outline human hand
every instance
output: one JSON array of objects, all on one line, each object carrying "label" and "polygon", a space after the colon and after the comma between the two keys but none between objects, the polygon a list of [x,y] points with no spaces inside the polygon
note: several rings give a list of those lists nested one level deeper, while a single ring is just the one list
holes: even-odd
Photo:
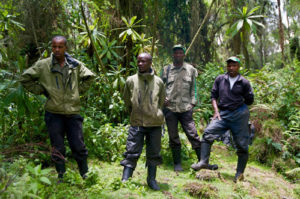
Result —
[{"label": "human hand", "polygon": [[164,102],[164,106],[166,106],[170,105],[170,100],[169,102],[168,98],[165,98]]},{"label": "human hand", "polygon": [[220,119],[221,121],[221,118],[219,112],[218,111],[214,113],[212,120],[216,119],[217,117],[219,121]]}]

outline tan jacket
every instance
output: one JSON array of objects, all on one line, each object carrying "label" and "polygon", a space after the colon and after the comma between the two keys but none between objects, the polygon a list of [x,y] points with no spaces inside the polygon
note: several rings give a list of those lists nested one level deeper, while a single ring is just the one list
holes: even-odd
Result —
[{"label": "tan jacket", "polygon": [[51,57],[38,61],[31,67],[24,72],[21,77],[20,81],[25,88],[29,91],[35,94],[44,94],[48,98],[45,105],[45,110],[52,113],[61,114],[79,114],[80,110],[80,92],[87,90],[95,76],[89,69],[84,66],[84,64],[68,56],[68,59],[66,59],[66,63],[68,66],[68,76],[64,81],[62,73],[55,69],[54,65],[54,61],[51,55]]},{"label": "tan jacket", "polygon": [[[179,68],[176,67],[172,64],[165,66],[163,69],[161,77],[166,85],[166,95],[170,103],[170,105],[166,107],[174,112],[185,112],[191,109],[195,105],[197,104],[197,95],[196,78],[198,74],[196,69],[190,64],[184,62],[183,66]],[[167,79],[168,68],[170,65],[169,73]]]},{"label": "tan jacket", "polygon": [[154,74],[153,69],[151,73],[138,73],[132,76],[128,77],[125,84],[124,92],[123,96],[125,104],[130,113],[130,122],[131,126],[137,126],[150,127],[161,126],[164,122],[164,118],[162,110],[163,105],[165,97],[165,89],[164,84],[160,78]]}]

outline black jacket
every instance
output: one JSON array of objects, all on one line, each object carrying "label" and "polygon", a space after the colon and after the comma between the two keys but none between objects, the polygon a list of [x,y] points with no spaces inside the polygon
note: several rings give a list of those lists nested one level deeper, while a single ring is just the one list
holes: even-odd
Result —
[{"label": "black jacket", "polygon": [[220,75],[217,77],[214,83],[211,93],[211,99],[213,99],[217,100],[218,104],[218,108],[221,110],[234,110],[241,106],[243,104],[251,105],[252,104],[254,100],[254,96],[252,88],[249,81],[247,79],[240,75],[234,84],[231,90],[230,89],[229,75],[226,73],[227,74]]}]

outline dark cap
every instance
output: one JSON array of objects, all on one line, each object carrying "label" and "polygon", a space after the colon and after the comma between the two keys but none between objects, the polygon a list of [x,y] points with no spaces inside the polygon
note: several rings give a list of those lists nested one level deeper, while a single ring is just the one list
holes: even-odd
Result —
[{"label": "dark cap", "polygon": [[172,49],[173,49],[174,52],[176,49],[180,49],[184,51],[185,54],[186,50],[184,46],[180,44],[176,44],[178,45],[174,45]]},{"label": "dark cap", "polygon": [[234,56],[229,57],[226,61],[227,62],[231,61],[236,62],[238,62],[240,65],[240,60],[236,57]]}]

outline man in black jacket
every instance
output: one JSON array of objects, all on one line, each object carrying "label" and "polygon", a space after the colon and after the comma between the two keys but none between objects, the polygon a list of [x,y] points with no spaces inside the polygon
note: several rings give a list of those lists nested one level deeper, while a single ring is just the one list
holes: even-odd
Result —
[{"label": "man in black jacket", "polygon": [[217,77],[214,83],[211,93],[212,105],[214,109],[214,115],[212,120],[204,132],[201,145],[201,160],[197,163],[191,166],[194,170],[207,169],[209,163],[210,151],[213,141],[217,139],[229,129],[232,131],[234,142],[236,143],[238,159],[236,174],[234,180],[236,182],[243,179],[243,175],[248,159],[249,131],[248,125],[249,117],[249,111],[247,105],[251,105],[253,103],[254,99],[253,91],[249,82],[249,81],[239,74],[240,60],[236,57],[231,57],[227,59],[227,73]]}]

